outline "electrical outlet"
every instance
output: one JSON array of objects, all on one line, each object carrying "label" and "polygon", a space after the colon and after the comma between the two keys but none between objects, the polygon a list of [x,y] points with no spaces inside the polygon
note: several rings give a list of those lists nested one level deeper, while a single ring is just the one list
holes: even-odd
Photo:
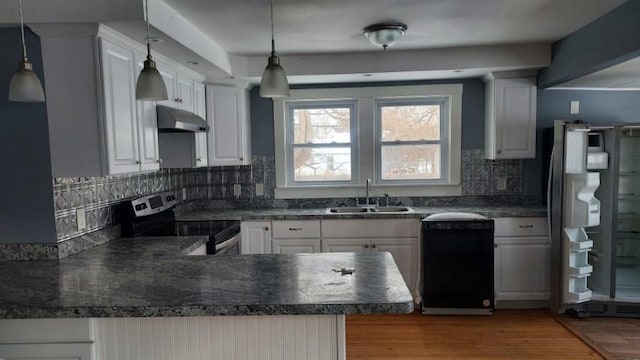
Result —
[{"label": "electrical outlet", "polygon": [[506,178],[502,177],[497,179],[497,190],[500,191],[505,191],[507,187],[507,182]]},{"label": "electrical outlet", "polygon": [[256,196],[264,196],[264,184],[262,183],[256,183],[255,188],[255,192]]},{"label": "electrical outlet", "polygon": [[570,114],[579,114],[580,112],[580,101],[571,101],[570,110]]},{"label": "electrical outlet", "polygon": [[233,191],[235,196],[237,197],[241,195],[241,185],[239,184],[234,184]]},{"label": "electrical outlet", "polygon": [[186,200],[187,198],[187,190],[188,189],[184,188],[182,190],[182,200]]},{"label": "electrical outlet", "polygon": [[84,208],[80,208],[76,210],[77,230],[83,230],[87,228],[86,221],[86,212]]}]

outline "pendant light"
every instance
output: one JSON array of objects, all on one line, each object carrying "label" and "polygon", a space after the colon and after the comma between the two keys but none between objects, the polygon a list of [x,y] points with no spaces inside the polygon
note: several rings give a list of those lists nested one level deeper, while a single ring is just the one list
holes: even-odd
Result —
[{"label": "pendant light", "polygon": [[144,62],[143,68],[138,78],[136,88],[136,99],[142,101],[154,101],[167,100],[168,98],[166,86],[161,75],[157,69],[156,64],[152,59],[150,47],[149,23],[148,0],[145,0],[145,11],[146,33],[147,59]]},{"label": "pendant light", "polygon": [[12,77],[10,83],[8,100],[16,102],[45,102],[45,97],[43,87],[37,75],[33,70],[33,66],[28,59],[26,47],[23,16],[22,4],[22,0],[19,0],[20,21],[23,55],[22,59],[19,63],[19,67]]},{"label": "pendant light", "polygon": [[284,70],[280,64],[280,59],[276,54],[275,48],[274,31],[273,0],[271,0],[270,6],[271,10],[271,45],[272,49],[270,57],[268,59],[268,64],[265,68],[261,81],[260,90],[260,96],[268,98],[277,98],[288,97],[290,93],[289,90],[289,85]]}]

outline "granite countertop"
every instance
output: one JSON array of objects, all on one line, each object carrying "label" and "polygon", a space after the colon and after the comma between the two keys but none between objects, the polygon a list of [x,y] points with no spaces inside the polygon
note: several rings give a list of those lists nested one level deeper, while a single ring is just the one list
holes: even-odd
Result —
[{"label": "granite countertop", "polygon": [[[189,252],[206,242],[205,236],[187,237],[144,237],[133,239],[119,239],[58,261],[0,262],[0,318],[105,317],[140,317],[242,315],[406,313],[413,312],[413,299],[390,253],[355,254],[351,253],[329,253],[281,255],[203,256],[187,256]],[[343,276],[333,271],[337,267],[355,268],[355,274]]]},{"label": "granite countertop", "polygon": [[547,217],[547,211],[545,206],[487,206],[483,207],[475,206],[439,207],[411,207],[416,211],[408,213],[368,213],[346,214],[326,214],[326,208],[306,209],[203,209],[176,213],[177,219],[181,221],[231,220],[288,220],[321,219],[372,219],[395,218],[413,218],[420,219],[432,214],[450,212],[470,212],[486,216],[490,218],[511,217]]}]

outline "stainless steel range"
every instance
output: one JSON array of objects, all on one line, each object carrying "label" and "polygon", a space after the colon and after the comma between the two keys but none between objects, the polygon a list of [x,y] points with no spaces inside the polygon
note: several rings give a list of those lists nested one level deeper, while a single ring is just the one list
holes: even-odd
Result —
[{"label": "stainless steel range", "polygon": [[240,221],[234,220],[206,221],[176,221],[174,209],[177,203],[175,195],[170,192],[165,192],[146,196],[124,202],[121,207],[123,219],[122,224],[122,231],[123,237],[164,236],[183,236],[206,235],[210,237],[207,243],[207,255],[238,255],[240,244]]}]

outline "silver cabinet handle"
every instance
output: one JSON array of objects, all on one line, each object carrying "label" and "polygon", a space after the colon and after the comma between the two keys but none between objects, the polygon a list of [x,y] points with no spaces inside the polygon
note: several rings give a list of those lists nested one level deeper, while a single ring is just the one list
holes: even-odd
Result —
[{"label": "silver cabinet handle", "polygon": [[296,227],[298,228],[289,228],[289,231],[300,231],[303,229],[300,227]]},{"label": "silver cabinet handle", "polygon": [[502,150],[497,150],[497,154],[501,154],[502,152]]},{"label": "silver cabinet handle", "polygon": [[201,162],[201,159],[197,158],[199,159],[196,159],[197,162]]},{"label": "silver cabinet handle", "polygon": [[139,166],[140,162],[141,161],[136,161],[136,165],[137,163]]},{"label": "silver cabinet handle", "polygon": [[533,228],[533,225],[519,225],[519,228]]},{"label": "silver cabinet handle", "polygon": [[365,249],[368,249],[369,247],[368,243],[367,245],[366,243],[364,246]]},{"label": "silver cabinet handle", "polygon": [[157,163],[162,164],[162,159],[157,159]]},{"label": "silver cabinet handle", "polygon": [[240,161],[244,161],[244,158],[242,157],[239,158]]},{"label": "silver cabinet handle", "polygon": [[377,248],[376,244],[372,244],[372,246],[371,247],[375,249],[376,248]]},{"label": "silver cabinet handle", "polygon": [[269,227],[264,227],[265,232],[266,231],[269,231]]},{"label": "silver cabinet handle", "polygon": [[180,99],[178,98],[174,98],[174,99],[175,102],[179,102]]}]

